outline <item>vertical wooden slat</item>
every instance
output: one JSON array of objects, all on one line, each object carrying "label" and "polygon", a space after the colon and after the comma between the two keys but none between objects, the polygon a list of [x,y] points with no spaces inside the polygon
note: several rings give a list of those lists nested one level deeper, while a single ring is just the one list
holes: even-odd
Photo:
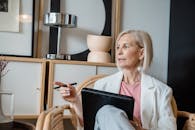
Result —
[{"label": "vertical wooden slat", "polygon": [[55,63],[51,61],[49,61],[49,74],[48,83],[49,81],[48,86],[48,108],[51,108],[53,105],[53,88],[54,74],[54,65]]},{"label": "vertical wooden slat", "polygon": [[38,36],[37,40],[38,38],[37,43],[38,41],[37,45],[36,52],[36,57],[38,58],[42,58],[42,52],[41,54],[42,50],[41,52],[42,48],[42,32],[43,18],[43,14],[44,10],[43,12],[44,8],[44,0],[40,0],[39,7],[39,11],[40,9],[39,14],[39,18],[38,22],[39,20],[38,29]]},{"label": "vertical wooden slat", "polygon": [[115,14],[116,12],[115,17],[115,31],[114,35],[115,41],[120,31],[120,27],[121,17],[121,0],[116,0],[115,9],[116,7],[116,11]]},{"label": "vertical wooden slat", "polygon": [[115,62],[115,42],[118,35],[120,31],[121,14],[121,0],[113,0],[113,10],[112,8],[113,12],[113,20],[112,18],[113,26],[112,24],[113,28],[112,26],[113,29],[112,34],[113,38],[113,42],[111,50],[112,54],[111,52],[112,62]]},{"label": "vertical wooden slat", "polygon": [[42,72],[42,74],[41,79],[42,77],[41,81],[40,92],[41,90],[40,103],[40,114],[44,109],[44,100],[45,92],[44,94],[45,90],[45,83],[46,69],[46,62],[45,60],[42,64],[41,68]]}]

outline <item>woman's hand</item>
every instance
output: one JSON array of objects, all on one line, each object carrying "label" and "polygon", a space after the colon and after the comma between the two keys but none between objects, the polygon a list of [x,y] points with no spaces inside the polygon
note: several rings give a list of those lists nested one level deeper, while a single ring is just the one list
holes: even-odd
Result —
[{"label": "woman's hand", "polygon": [[134,127],[136,130],[146,130],[144,129],[143,129],[140,121],[135,117],[134,116],[132,121],[131,119],[130,122]]},{"label": "woman's hand", "polygon": [[82,105],[81,100],[79,96],[78,96],[76,92],[76,88],[69,84],[67,84],[66,83],[67,87],[63,87],[65,84],[64,83],[60,82],[56,82],[52,83],[55,85],[62,86],[59,89],[60,92],[62,96],[65,100],[70,102],[70,107],[74,109],[79,118],[80,123],[83,127],[83,120]]},{"label": "woman's hand", "polygon": [[65,84],[61,82],[54,82],[55,86],[56,85],[62,86],[59,88],[60,93],[65,100],[70,102],[73,103],[77,100],[78,96],[77,98],[77,95],[75,87],[71,86],[73,85],[67,84],[66,83],[67,87],[63,87]]}]

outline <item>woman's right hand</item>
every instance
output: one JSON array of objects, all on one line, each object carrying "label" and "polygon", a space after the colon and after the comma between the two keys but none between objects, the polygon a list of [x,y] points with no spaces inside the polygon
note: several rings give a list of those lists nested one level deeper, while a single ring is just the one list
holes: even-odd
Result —
[{"label": "woman's right hand", "polygon": [[56,85],[62,86],[59,88],[60,93],[65,100],[70,102],[73,103],[77,100],[78,97],[76,92],[76,88],[69,84],[65,84],[67,85],[67,87],[63,87],[64,83],[60,82],[54,82],[55,86]]},{"label": "woman's right hand", "polygon": [[81,100],[79,96],[77,95],[76,88],[69,84],[65,84],[67,85],[67,87],[63,87],[64,85],[64,83],[60,82],[54,82],[55,86],[56,85],[62,86],[59,89],[60,92],[63,98],[67,101],[71,102],[70,107],[74,109],[77,114],[78,115],[80,124],[83,126],[83,120],[82,105]]}]

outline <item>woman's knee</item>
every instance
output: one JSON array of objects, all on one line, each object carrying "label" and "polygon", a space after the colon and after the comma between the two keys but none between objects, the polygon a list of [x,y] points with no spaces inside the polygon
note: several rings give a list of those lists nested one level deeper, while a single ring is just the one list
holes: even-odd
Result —
[{"label": "woman's knee", "polygon": [[96,115],[96,116],[100,117],[98,116],[105,116],[109,117],[112,116],[110,117],[117,116],[118,116],[122,114],[124,114],[126,113],[122,110],[112,105],[105,105],[101,107],[98,111]]},{"label": "woman's knee", "polygon": [[[115,107],[111,105],[106,105],[102,106],[97,112],[96,115],[96,119],[99,118],[97,119],[102,118],[103,118],[106,119],[104,118],[109,118],[112,113],[111,110],[112,107]],[[102,120],[102,119],[101,119],[101,120]]]},{"label": "woman's knee", "polygon": [[96,123],[95,123],[97,128],[106,128],[104,127],[108,128],[107,127],[108,122],[109,124],[113,124],[114,125],[108,127],[115,128],[114,130],[120,130],[118,129],[123,128],[125,130],[134,130],[133,126],[130,125],[132,124],[130,124],[127,116],[125,112],[122,110],[114,106],[110,105],[105,105],[99,109],[96,115],[96,120],[95,118]]},{"label": "woman's knee", "polygon": [[98,110],[97,115],[103,115],[101,114],[106,115],[104,114],[108,115],[112,113],[112,110],[110,110],[114,108],[114,106],[110,105],[105,105],[103,106]]}]

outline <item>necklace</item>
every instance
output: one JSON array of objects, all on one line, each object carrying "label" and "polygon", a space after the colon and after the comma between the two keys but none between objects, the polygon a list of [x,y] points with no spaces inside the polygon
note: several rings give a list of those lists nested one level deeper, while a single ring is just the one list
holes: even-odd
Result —
[{"label": "necklace", "polygon": [[128,85],[133,85],[140,82],[141,80],[141,75],[138,71],[138,73],[134,79],[132,77],[130,81],[127,75],[126,79],[124,75],[123,79],[123,83],[124,81],[127,85],[130,84]]}]

